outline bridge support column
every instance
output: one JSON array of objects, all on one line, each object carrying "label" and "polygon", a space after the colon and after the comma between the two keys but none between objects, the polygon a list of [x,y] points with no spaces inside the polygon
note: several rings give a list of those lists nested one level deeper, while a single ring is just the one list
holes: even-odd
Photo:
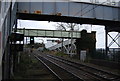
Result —
[{"label": "bridge support column", "polygon": [[[105,53],[107,57],[109,52],[111,54],[112,54],[110,48],[114,43],[118,46],[119,49],[120,45],[119,41],[120,35],[120,28],[118,27],[112,27],[106,26],[105,29],[105,37],[106,35],[105,42],[105,47],[106,49]],[[109,32],[113,32],[112,31],[118,32],[118,34],[113,38],[109,33]],[[108,38],[109,36],[112,40],[109,44],[108,41],[109,41]],[[117,41],[118,39],[118,43]],[[106,57],[106,59],[107,59],[107,58]]]},{"label": "bridge support column", "polygon": [[88,33],[86,32],[88,31],[83,30],[81,33],[81,38],[77,39],[76,40],[76,44],[75,42],[77,54],[78,59],[80,59],[81,55],[81,51],[84,50],[82,51],[86,51],[86,55],[87,59],[92,58],[96,57],[95,56],[96,44],[96,37],[95,39],[96,35],[95,37],[96,32]]}]

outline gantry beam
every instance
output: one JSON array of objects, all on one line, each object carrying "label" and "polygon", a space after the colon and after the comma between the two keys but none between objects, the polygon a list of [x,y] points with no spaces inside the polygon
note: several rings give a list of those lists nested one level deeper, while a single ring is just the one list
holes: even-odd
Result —
[{"label": "gantry beam", "polygon": [[103,25],[107,26],[118,27],[120,26],[120,15],[119,13],[120,9],[119,7],[109,6],[102,5],[98,4],[94,4],[81,2],[28,2],[24,3],[20,2],[19,4],[18,2],[18,19],[31,20],[47,21],[64,22],[74,23],[85,24]]},{"label": "gantry beam", "polygon": [[29,20],[45,21],[49,21],[60,22],[72,23],[85,24],[102,25],[108,26],[112,28],[115,27],[115,28],[119,26],[120,26],[120,22],[118,21],[113,21],[107,20],[97,19],[93,18],[95,19],[89,18],[84,18],[80,17],[82,18],[78,17],[80,18],[76,17],[62,16],[50,15],[46,15],[36,14],[22,13],[17,13],[18,17],[18,19]]}]

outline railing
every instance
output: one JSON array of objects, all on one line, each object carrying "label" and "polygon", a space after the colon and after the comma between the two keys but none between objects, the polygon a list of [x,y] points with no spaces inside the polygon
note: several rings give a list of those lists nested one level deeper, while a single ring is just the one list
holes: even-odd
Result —
[{"label": "railing", "polygon": [[110,60],[111,61],[120,62],[120,48],[109,48],[108,55],[106,55],[105,51],[107,50],[103,49],[97,49],[96,52],[96,56],[95,54],[94,58],[97,59]]}]

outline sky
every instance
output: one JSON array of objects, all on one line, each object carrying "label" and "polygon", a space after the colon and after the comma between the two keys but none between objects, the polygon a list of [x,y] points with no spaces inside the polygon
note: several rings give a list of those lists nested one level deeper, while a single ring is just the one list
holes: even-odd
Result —
[{"label": "sky", "polygon": [[[37,21],[23,20],[18,20],[18,28],[22,28],[33,29],[45,29],[52,30],[56,30],[56,22],[41,21]],[[85,29],[87,29],[88,33],[92,32],[90,31],[96,31],[96,40],[97,40],[96,44],[96,48],[105,48],[105,33],[104,26],[95,25],[91,25],[85,24],[87,25],[82,25],[80,26],[80,30]],[[52,39],[58,39],[56,38],[45,38],[37,37],[36,39],[35,37],[35,42],[39,43],[43,42],[41,39],[45,40],[44,41],[44,43],[47,43],[47,40]],[[111,32],[110,35],[114,38],[115,37],[117,33],[115,32]],[[114,43],[111,47],[112,48],[113,46],[113,48],[118,46]],[[113,40],[109,38],[107,38],[110,40],[108,41],[109,43]],[[49,43],[48,45],[46,44],[47,47],[51,45]],[[52,45],[54,45],[53,43]]]}]

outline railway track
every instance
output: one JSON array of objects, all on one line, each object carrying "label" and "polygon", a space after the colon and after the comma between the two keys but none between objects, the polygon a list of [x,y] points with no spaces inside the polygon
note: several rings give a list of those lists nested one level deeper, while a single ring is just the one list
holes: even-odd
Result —
[{"label": "railway track", "polygon": [[[67,60],[57,56],[47,55],[47,57],[49,57],[49,58],[54,59],[54,62],[55,60],[75,68],[77,69],[86,72],[86,73],[83,74],[89,75],[88,78],[90,75],[92,75],[91,77],[96,76],[94,77],[94,80],[98,81],[96,79],[100,80],[100,81],[120,81],[120,79],[119,76],[111,73],[109,73],[89,66],[83,65],[84,64],[77,63],[72,61],[74,61]],[[89,75],[90,74],[90,75]],[[96,78],[97,77],[97,78]]]},{"label": "railway track", "polygon": [[70,72],[69,72],[64,68],[63,68],[54,62],[49,60],[49,59],[46,58],[41,56],[34,55],[36,58],[37,59],[43,63],[58,79],[58,81],[77,81],[75,80],[80,81],[85,81],[83,80],[79,77]]},{"label": "railway track", "polygon": [[[63,71],[65,70],[66,71],[72,74],[72,76],[75,76],[79,78],[80,80],[81,81],[106,81],[104,80],[99,78],[92,75],[88,73],[77,69],[73,67],[71,67],[71,66],[56,60],[48,57],[49,56],[44,55],[40,55],[40,57],[41,57],[48,60],[48,61],[53,63],[62,68],[63,69],[65,69],[60,71],[64,72]],[[52,64],[48,63],[49,67],[51,65]],[[68,79],[70,78],[68,77],[65,78],[70,80],[72,79]],[[58,72],[60,72],[59,70]],[[61,73],[63,74],[65,73]],[[53,69],[54,69],[54,68],[53,67]],[[56,71],[56,73],[57,73],[57,72]],[[66,76],[66,75],[65,74],[65,76]],[[78,81],[79,81],[79,80],[78,79]],[[50,65],[49,65],[49,64],[50,64]]]}]

